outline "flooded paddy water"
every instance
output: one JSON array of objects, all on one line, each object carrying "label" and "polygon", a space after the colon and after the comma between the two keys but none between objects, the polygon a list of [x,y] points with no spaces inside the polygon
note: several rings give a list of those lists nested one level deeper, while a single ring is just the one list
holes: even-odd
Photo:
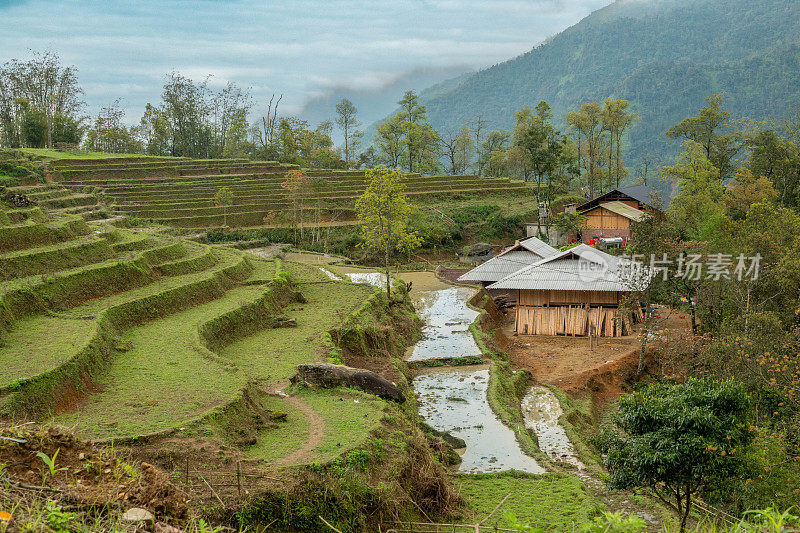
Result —
[{"label": "flooded paddy water", "polygon": [[409,351],[408,358],[410,362],[424,360],[473,356],[481,356],[481,351],[469,329],[470,325],[480,313],[469,307],[467,303],[474,293],[474,289],[453,286],[440,281],[430,272],[401,273],[402,280],[412,283],[411,296],[416,310],[423,322],[422,337]]},{"label": "flooded paddy water", "polygon": [[[496,472],[512,469],[533,473],[547,472],[536,460],[523,452],[512,429],[504,425],[491,409],[487,396],[489,381],[488,365],[456,367],[433,367],[416,376],[412,384],[417,395],[420,415],[430,426],[463,439],[466,444],[458,470],[471,473]],[[475,293],[474,289],[453,286],[440,280],[431,272],[410,272],[398,274],[403,281],[412,285],[411,298],[423,322],[422,338],[407,353],[408,362],[482,355],[469,327],[480,314],[466,303]],[[542,452],[556,460],[565,461],[583,469],[566,434],[557,421],[562,412],[558,400],[548,388],[532,387],[522,404],[526,427],[537,435]],[[290,260],[311,262],[332,280],[341,280],[340,274],[357,283],[369,283],[383,290],[386,282],[385,274],[378,271],[342,265],[327,268],[327,257],[294,253]]]},{"label": "flooded paddy water", "polygon": [[573,446],[564,429],[559,423],[559,419],[563,412],[559,400],[551,390],[542,386],[535,386],[530,388],[527,394],[523,399],[521,404],[526,427],[536,434],[540,450],[554,460],[568,463],[581,470],[585,467],[576,456]]},{"label": "flooded paddy water", "polygon": [[365,283],[373,285],[379,288],[384,288],[386,283],[386,278],[384,274],[377,272],[351,272],[345,274],[353,283]]},{"label": "flooded paddy water", "polygon": [[[428,424],[438,430],[448,432],[464,440],[466,444],[459,470],[466,472],[495,472],[512,469],[535,473],[545,473],[544,469],[536,461],[521,450],[513,431],[502,423],[489,406],[487,395],[489,380],[488,366],[482,365],[477,367],[444,367],[432,368],[415,377],[412,384],[418,396],[419,412]],[[480,349],[468,327],[480,313],[468,307],[467,301],[475,293],[473,289],[457,287],[441,282],[430,272],[414,272],[399,275],[404,281],[413,283],[411,295],[418,313],[423,321],[423,336],[409,352],[408,361],[416,361],[481,355]]]},{"label": "flooded paddy water", "polygon": [[472,473],[495,472],[512,469],[533,473],[544,473],[545,469],[520,449],[514,432],[500,421],[491,409],[487,400],[489,370],[485,366],[479,369],[471,368],[436,369],[414,378],[413,386],[418,396],[419,412],[428,424],[440,431],[445,431],[464,440],[466,444],[459,470]]},{"label": "flooded paddy water", "polygon": [[327,275],[331,280],[336,281],[342,281],[341,277],[333,273],[329,270],[321,266],[316,267]]}]

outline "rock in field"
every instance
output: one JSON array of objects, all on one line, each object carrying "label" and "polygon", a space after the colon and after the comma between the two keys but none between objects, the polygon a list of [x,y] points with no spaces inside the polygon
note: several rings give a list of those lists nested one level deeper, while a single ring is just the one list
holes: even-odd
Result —
[{"label": "rock in field", "polygon": [[325,363],[299,364],[297,368],[298,374],[292,378],[293,382],[302,381],[311,387],[332,388],[340,386],[354,387],[368,393],[374,394],[382,398],[400,403],[405,402],[405,397],[397,387],[387,380],[374,372],[345,366]]},{"label": "rock in field", "polygon": [[133,507],[127,510],[122,516],[122,520],[126,522],[149,522],[154,520],[154,515],[147,510],[142,508]]}]

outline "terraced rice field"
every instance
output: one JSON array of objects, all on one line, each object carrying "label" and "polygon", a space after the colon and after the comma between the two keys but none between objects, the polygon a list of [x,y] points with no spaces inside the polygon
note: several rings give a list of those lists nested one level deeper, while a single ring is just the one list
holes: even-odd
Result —
[{"label": "terraced rice field", "polygon": [[[285,423],[259,430],[257,440],[244,446],[243,452],[257,460],[269,460],[285,466],[330,460],[363,441],[380,422],[387,403],[370,395],[344,390],[297,390],[281,396],[274,391],[286,389],[297,364],[328,359],[334,347],[328,334],[375,293],[370,286],[332,280],[315,266],[258,258],[234,249],[214,248],[154,231],[119,228],[104,222],[88,222],[78,215],[39,209],[0,210],[0,363],[6,370],[0,381],[0,412],[19,420],[46,421],[76,428],[77,433],[92,439],[113,440],[178,433],[190,427],[205,431],[228,443],[232,436],[220,430],[232,406],[242,403],[246,389],[273,410],[288,413]],[[298,327],[277,328],[278,321],[294,318]]]},{"label": "terraced rice field", "polygon": [[[94,160],[73,160],[57,161],[50,164],[50,173],[59,185],[82,193],[95,192],[118,213],[183,228],[201,228],[226,226],[245,227],[285,225],[294,220],[290,213],[290,200],[281,184],[285,179],[285,174],[296,166],[270,162],[253,162],[242,160],[219,160],[209,161],[180,159],[158,161],[136,160],[105,162]],[[353,206],[356,198],[362,194],[366,184],[365,171],[308,170],[308,174],[313,178],[312,190],[301,200],[303,217],[327,225],[351,224],[355,217]],[[469,194],[501,194],[528,191],[528,185],[503,178],[472,176],[436,176],[408,174],[404,181],[408,195],[430,198]],[[222,187],[230,188],[234,197],[233,205],[225,206],[216,205],[215,196]]]},{"label": "terraced rice field", "polygon": [[36,205],[51,212],[56,212],[72,214],[77,214],[88,220],[102,219],[107,217],[107,208],[100,203],[91,188],[66,187],[56,183],[34,185],[26,185],[7,188],[9,192],[23,194]]}]

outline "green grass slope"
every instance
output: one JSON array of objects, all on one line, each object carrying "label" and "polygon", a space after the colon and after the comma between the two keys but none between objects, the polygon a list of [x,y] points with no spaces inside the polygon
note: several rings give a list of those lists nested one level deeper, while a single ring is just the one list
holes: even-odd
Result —
[{"label": "green grass slope", "polygon": [[[300,284],[299,288],[307,302],[296,302],[285,308],[285,317],[297,319],[297,328],[266,329],[232,343],[220,351],[221,357],[244,371],[247,376],[262,381],[276,381],[286,379],[294,375],[297,364],[325,360],[333,347],[326,333],[341,323],[349,314],[357,309],[374,291],[370,286],[331,281],[326,277],[327,282]],[[289,263],[290,268],[300,264]]]}]

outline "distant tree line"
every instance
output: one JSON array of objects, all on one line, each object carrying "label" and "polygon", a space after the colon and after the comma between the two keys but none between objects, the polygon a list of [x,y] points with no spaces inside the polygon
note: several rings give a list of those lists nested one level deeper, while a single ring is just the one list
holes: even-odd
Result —
[{"label": "distant tree line", "polygon": [[11,147],[31,146],[52,147],[59,143],[80,143],[82,136],[84,118],[82,114],[84,103],[82,99],[83,91],[77,82],[77,70],[73,67],[61,66],[58,55],[52,52],[34,53],[33,58],[27,61],[11,60],[0,67],[0,137],[3,145]]},{"label": "distant tree line", "polygon": [[64,66],[55,52],[35,53],[29,60],[12,60],[0,66],[0,146],[11,148],[52,148],[64,144],[96,151],[201,158],[248,158],[277,160],[310,167],[345,168],[351,165],[361,138],[356,107],[346,100],[337,106],[337,124],[345,135],[344,156],[331,140],[333,121],[325,121],[315,127],[295,117],[277,115],[280,98],[271,100],[266,115],[249,122],[254,103],[249,91],[231,82],[221,89],[213,89],[208,79],[198,83],[176,72],[167,75],[159,102],[146,105],[138,124],[131,126],[127,121],[119,99],[104,107],[93,117],[86,115],[82,89],[78,83],[75,66]]},{"label": "distant tree line", "polygon": [[[137,125],[129,125],[119,99],[100,109],[94,117],[87,116],[75,66],[64,66],[56,53],[47,51],[25,60],[14,59],[0,66],[0,147],[55,147],[63,143],[97,151],[202,158],[244,158],[272,160],[319,168],[372,168],[382,165],[414,172],[501,176],[534,182],[539,202],[558,204],[598,194],[631,181],[664,187],[671,186],[657,179],[656,165],[646,156],[632,173],[624,161],[628,133],[638,118],[626,100],[609,97],[600,102],[586,101],[565,115],[566,131],[556,130],[550,105],[544,101],[516,112],[514,129],[486,131],[486,122],[480,114],[449,131],[438,131],[429,123],[427,110],[414,91],[407,91],[398,102],[398,111],[378,125],[373,139],[366,140],[356,106],[345,98],[335,106],[335,118],[315,126],[297,117],[280,115],[281,96],[272,95],[264,115],[253,118],[254,102],[249,90],[230,82],[220,90],[212,87],[209,78],[199,83],[175,72],[167,74],[159,102],[147,104]],[[779,179],[775,189],[787,205],[798,205],[798,174],[790,163],[793,133],[743,120],[732,120],[719,95],[712,96],[696,117],[689,117],[667,131],[668,139],[697,142],[725,181],[733,176],[738,155],[750,150],[760,173]],[[343,139],[338,148],[332,140],[334,127],[338,128]]]}]

